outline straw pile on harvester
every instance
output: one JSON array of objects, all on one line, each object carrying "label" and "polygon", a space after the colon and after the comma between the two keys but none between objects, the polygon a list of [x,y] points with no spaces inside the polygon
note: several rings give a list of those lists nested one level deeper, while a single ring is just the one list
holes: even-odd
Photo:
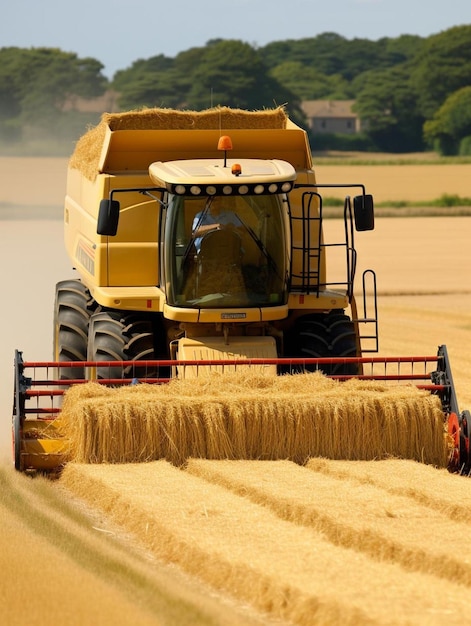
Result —
[{"label": "straw pile on harvester", "polygon": [[69,166],[80,171],[90,180],[94,180],[98,172],[100,159],[106,131],[131,130],[165,130],[165,131],[190,129],[203,130],[224,128],[225,131],[242,128],[273,129],[282,129],[286,127],[287,116],[283,107],[258,111],[248,111],[223,107],[216,107],[203,111],[180,111],[162,108],[152,108],[116,113],[103,113],[99,124],[92,128],[79,139],[69,162]]},{"label": "straw pile on harvester", "polygon": [[66,393],[61,418],[63,432],[70,442],[71,460],[88,463],[126,463],[165,459],[179,466],[189,458],[226,459],[289,459],[301,464],[311,457],[364,460],[392,457],[418,460],[441,467],[447,465],[448,447],[441,405],[438,398],[413,386],[393,386],[354,379],[341,383],[317,373],[275,376],[240,371],[188,379],[175,379],[164,385],[141,384],[109,389],[94,382],[74,386]]}]

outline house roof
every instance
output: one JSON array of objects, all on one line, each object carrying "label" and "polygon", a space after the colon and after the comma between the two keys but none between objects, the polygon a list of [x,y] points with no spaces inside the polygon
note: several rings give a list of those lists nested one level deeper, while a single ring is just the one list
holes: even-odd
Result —
[{"label": "house roof", "polygon": [[318,117],[333,118],[357,118],[356,114],[352,111],[352,107],[356,100],[310,100],[308,101],[303,101],[301,105],[304,112],[308,118]]}]

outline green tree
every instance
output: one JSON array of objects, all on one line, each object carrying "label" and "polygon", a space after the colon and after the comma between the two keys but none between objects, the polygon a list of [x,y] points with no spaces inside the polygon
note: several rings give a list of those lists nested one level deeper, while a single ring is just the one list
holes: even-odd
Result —
[{"label": "green tree", "polygon": [[107,79],[100,73],[104,66],[98,61],[91,58],[80,59],[77,55],[52,48],[38,48],[24,49],[11,47],[0,49],[0,101],[2,105],[0,117],[4,125],[29,125],[45,131],[57,126],[65,103],[76,95],[87,98],[102,95],[107,85]]},{"label": "green tree", "polygon": [[347,81],[351,81],[361,73],[375,69],[386,69],[410,58],[419,46],[420,38],[408,38],[394,45],[395,40],[384,38],[375,42],[365,39],[358,39],[349,40],[342,36],[331,32],[325,32],[313,38],[307,38],[299,40],[290,40],[271,43],[259,49],[259,54],[264,62],[271,70],[287,61],[299,62],[304,66],[312,68],[324,75],[331,76],[338,75]]},{"label": "green tree", "polygon": [[22,109],[22,99],[24,92],[25,67],[27,67],[27,51],[20,48],[10,47],[0,49],[0,138],[7,140],[12,140],[19,139],[21,135],[21,130],[20,117]]},{"label": "green tree", "polygon": [[191,107],[198,109],[214,105],[223,105],[251,109],[255,109],[283,104],[288,101],[292,104],[297,102],[295,96],[268,74],[267,70],[256,50],[248,44],[235,40],[217,40],[206,47],[198,65],[193,69],[191,86],[188,95],[188,102]]},{"label": "green tree", "polygon": [[105,78],[101,73],[103,66],[100,62],[90,58],[79,59],[76,54],[63,52],[59,49],[45,48],[32,48],[26,56],[27,66],[21,68],[23,82],[21,99],[22,105],[22,115],[33,120],[39,115],[46,117],[57,112],[71,96],[80,96],[88,98],[100,95],[104,92],[107,82]]},{"label": "green tree", "polygon": [[366,133],[380,151],[402,152],[423,150],[422,128],[424,120],[418,111],[416,105],[417,95],[409,78],[410,74],[407,63],[384,71],[373,71],[361,76],[362,87],[358,94],[355,109],[362,119],[368,122]]},{"label": "green tree", "polygon": [[298,61],[287,61],[270,70],[270,75],[296,95],[301,100],[331,99],[335,100],[350,99],[351,93],[349,83],[339,75],[326,76],[311,66],[306,66],[302,63]]},{"label": "green tree", "polygon": [[182,100],[181,89],[178,88],[179,77],[175,75],[175,71],[171,70],[166,72],[161,72],[154,74],[147,74],[134,79],[127,84],[123,91],[119,91],[118,104],[122,110],[129,110],[144,107],[155,107],[153,106],[179,108],[182,104]]},{"label": "green tree", "polygon": [[426,40],[420,36],[407,34],[394,38],[383,38],[378,41],[379,45],[384,45],[385,54],[389,66],[397,65],[412,59],[418,55],[422,49]]},{"label": "green tree", "polygon": [[440,153],[445,154],[458,154],[460,150],[460,146],[463,139],[471,135],[471,85],[460,89],[450,95],[436,112],[433,118],[425,122],[424,127],[424,139],[437,148]]},{"label": "green tree", "polygon": [[112,87],[120,94],[118,102],[120,107],[125,110],[146,106],[150,107],[157,106],[178,108],[182,106],[188,87],[188,80],[184,72],[180,72],[175,59],[159,55],[146,60],[139,60],[133,63],[130,68],[118,71],[113,78]]},{"label": "green tree", "polygon": [[271,43],[260,49],[259,53],[263,62],[267,67],[272,69],[288,60],[301,63],[305,66],[312,67],[325,75],[342,74],[344,67],[343,61],[344,57],[343,49],[348,44],[348,40],[336,33],[326,32],[314,38],[306,38],[298,40],[290,40]]},{"label": "green tree", "polygon": [[176,92],[173,82],[173,72],[174,60],[163,55],[158,55],[147,59],[138,59],[129,68],[117,71],[113,78],[111,86],[119,94],[118,103],[121,109],[126,110],[147,106],[156,106],[157,102],[160,106],[175,106]]},{"label": "green tree", "polygon": [[454,27],[428,38],[424,43],[411,69],[411,79],[417,91],[419,109],[425,119],[431,119],[434,114],[451,94],[461,88],[471,84],[471,25]]},{"label": "green tree", "polygon": [[286,87],[270,75],[255,49],[248,44],[235,40],[212,39],[203,48],[192,48],[179,54],[173,59],[168,59],[162,56],[152,58],[147,61],[139,60],[126,70],[118,72],[114,77],[113,86],[120,94],[119,104],[123,108],[137,108],[143,106],[162,106],[178,108],[204,109],[213,106],[221,105],[251,109],[258,109],[287,103],[288,112],[294,119],[305,121],[300,106],[299,98]]},{"label": "green tree", "polygon": [[[357,38],[351,40],[332,32],[326,32],[312,38],[274,42],[262,47],[255,47],[238,40],[211,39],[204,47],[191,48],[172,58],[161,55],[135,61],[131,66],[116,73],[111,86],[119,93],[119,104],[122,109],[156,106],[199,109],[217,105],[256,109],[285,104],[290,117],[302,125],[306,123],[299,103],[309,99],[357,99],[356,111],[368,125],[368,145],[375,144],[377,149],[389,151],[422,150],[425,145],[424,138],[442,151],[468,150],[470,133],[466,120],[467,92],[458,93],[471,84],[471,24],[452,28],[425,39],[410,34],[373,41]],[[65,108],[78,96],[88,98],[100,95],[109,85],[102,73],[103,66],[99,61],[52,48],[12,48],[0,48],[0,139],[19,138],[22,127],[30,131],[60,134],[61,127],[69,132],[93,121]]]}]

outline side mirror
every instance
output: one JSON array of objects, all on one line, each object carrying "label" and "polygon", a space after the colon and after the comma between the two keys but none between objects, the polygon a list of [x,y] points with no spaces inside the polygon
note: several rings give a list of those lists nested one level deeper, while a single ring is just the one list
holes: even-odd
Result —
[{"label": "side mirror", "polygon": [[107,199],[102,199],[100,203],[97,224],[97,234],[108,236],[115,236],[117,232],[119,217],[120,205],[119,201]]},{"label": "side mirror", "polygon": [[374,207],[373,196],[369,194],[365,194],[360,196],[356,196],[353,198],[355,227],[357,231],[361,231],[374,230]]}]

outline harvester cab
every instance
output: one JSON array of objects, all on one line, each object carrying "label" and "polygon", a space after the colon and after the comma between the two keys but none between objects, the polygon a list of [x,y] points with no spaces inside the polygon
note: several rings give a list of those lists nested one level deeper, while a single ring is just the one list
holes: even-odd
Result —
[{"label": "harvester cab", "polygon": [[[296,176],[294,168],[286,162],[247,159],[224,167],[222,159],[206,159],[152,163],[149,168],[150,178],[156,186],[154,193],[160,193],[158,204],[160,229],[159,244],[162,251],[160,269],[160,287],[165,293],[166,307],[163,315],[184,321],[190,312],[184,310],[220,309],[286,306],[289,286],[289,266],[288,192],[292,189]],[[104,218],[99,221],[109,230]],[[105,203],[102,209],[109,214]]]},{"label": "harvester cab", "polygon": [[[19,469],[56,467],[67,457],[66,446],[59,436],[61,420],[60,399],[67,388],[90,379],[112,387],[134,382],[161,383],[173,378],[193,378],[205,372],[221,373],[250,365],[253,371],[271,374],[319,371],[341,380],[353,377],[398,381],[415,379],[416,373],[388,374],[382,358],[378,375],[375,359],[363,354],[378,351],[376,280],[373,270],[364,271],[360,288],[362,308],[357,310],[355,279],[357,255],[353,233],[374,229],[373,199],[361,184],[323,185],[316,181],[306,132],[289,120],[283,110],[251,112],[220,109],[198,112],[159,110],[104,115],[101,124],[87,133],[78,143],[69,165],[65,210],[65,245],[78,277],[57,284],[54,313],[53,361],[47,364],[42,393],[33,392],[37,381],[24,373],[33,366],[17,354],[14,417],[15,465]],[[333,187],[346,189],[340,240],[328,241],[323,226],[327,209],[323,197]],[[46,397],[57,399],[55,407],[26,408],[26,399]],[[330,270],[329,260],[333,254],[343,259],[340,275]],[[430,390],[450,389],[447,367],[442,381]],[[445,423],[452,409],[443,404]],[[453,433],[465,430],[454,420]]]},{"label": "harvester cab", "polygon": [[[349,197],[345,201],[345,240],[339,245],[344,248],[346,273],[343,281],[330,285],[326,279],[326,247],[323,242],[321,186],[311,182],[297,182],[298,174],[291,164],[279,159],[227,159],[227,147],[233,144],[228,136],[223,136],[224,158],[191,159],[150,163],[149,178],[155,186],[141,189],[113,189],[109,198],[100,201],[97,234],[113,238],[118,234],[121,205],[119,198],[138,192],[156,200],[159,256],[158,288],[162,322],[167,331],[167,339],[160,337],[160,344],[172,359],[181,359],[223,356],[229,352],[240,357],[256,357],[301,356],[294,342],[302,343],[295,328],[309,323],[306,314],[324,316],[334,310],[342,332],[350,335],[329,354],[314,352],[311,356],[358,356],[361,352],[358,323],[376,323],[376,318],[348,320],[343,311],[348,305],[356,312],[353,289],[356,257],[353,241],[353,225],[358,230],[372,230],[374,226],[373,200],[360,185],[363,194],[353,197],[353,210]],[[87,355],[91,359],[95,358],[92,341],[92,353]]]}]

